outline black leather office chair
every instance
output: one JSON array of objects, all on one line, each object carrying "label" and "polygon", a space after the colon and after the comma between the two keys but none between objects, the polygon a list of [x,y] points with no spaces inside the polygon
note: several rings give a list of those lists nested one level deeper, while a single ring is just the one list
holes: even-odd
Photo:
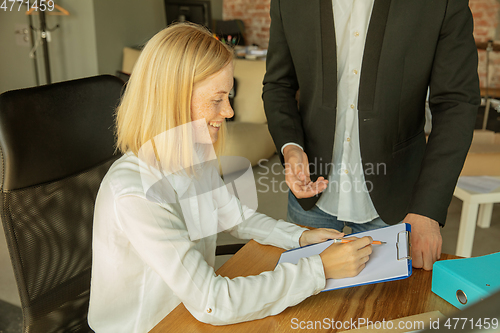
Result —
[{"label": "black leather office chair", "polygon": [[38,87],[6,92],[0,96],[0,150],[2,161],[2,177],[0,199],[1,216],[21,300],[23,316],[24,332],[71,332],[90,331],[87,322],[87,316],[90,282],[92,226],[94,203],[101,180],[114,160],[120,157],[114,154],[114,110],[118,103],[124,82],[113,76],[98,76]]}]

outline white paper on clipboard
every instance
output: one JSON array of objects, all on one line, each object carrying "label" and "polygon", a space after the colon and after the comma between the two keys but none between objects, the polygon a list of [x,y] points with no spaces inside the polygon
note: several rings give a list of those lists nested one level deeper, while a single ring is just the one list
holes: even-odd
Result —
[{"label": "white paper on clipboard", "polygon": [[[412,273],[411,256],[410,225],[405,223],[395,225],[351,235],[358,237],[370,236],[375,240],[383,241],[387,243],[382,245],[372,245],[373,250],[369,260],[366,264],[366,267],[355,277],[339,279],[327,279],[324,291],[393,280],[401,279],[409,277]],[[287,251],[282,254],[277,264],[290,263],[297,264],[300,258],[307,257],[320,253],[330,245],[332,241],[325,242]]]}]

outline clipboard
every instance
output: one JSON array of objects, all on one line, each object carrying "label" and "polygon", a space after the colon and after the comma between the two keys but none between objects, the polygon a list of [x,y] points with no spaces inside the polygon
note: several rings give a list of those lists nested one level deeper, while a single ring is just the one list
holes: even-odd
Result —
[{"label": "clipboard", "polygon": [[[324,291],[332,290],[396,280],[408,278],[412,273],[411,244],[411,225],[404,223],[394,225],[364,232],[357,233],[349,235],[359,237],[370,236],[375,240],[385,241],[388,244],[378,245],[373,245],[373,250],[370,258],[365,267],[357,276],[348,278],[338,279],[327,279]],[[278,264],[288,263],[297,264],[300,258],[312,256],[320,253],[332,244],[332,240],[324,242],[290,250],[283,253],[279,259]]]}]

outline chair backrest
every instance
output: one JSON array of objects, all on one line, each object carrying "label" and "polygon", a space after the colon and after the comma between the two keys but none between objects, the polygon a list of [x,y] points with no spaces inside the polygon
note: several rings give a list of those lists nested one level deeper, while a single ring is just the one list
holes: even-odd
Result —
[{"label": "chair backrest", "polygon": [[114,146],[114,110],[118,103],[124,82],[113,76],[104,75],[38,87],[6,92],[0,95],[0,145],[2,178],[0,198],[1,216],[21,300],[23,314],[24,332],[69,332],[88,331],[87,318],[90,285],[92,228],[94,204],[100,182],[116,157]]}]

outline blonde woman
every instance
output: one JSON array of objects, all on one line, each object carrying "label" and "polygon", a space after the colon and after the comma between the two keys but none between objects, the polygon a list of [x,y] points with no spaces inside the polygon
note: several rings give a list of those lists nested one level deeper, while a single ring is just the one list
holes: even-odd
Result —
[{"label": "blonde woman", "polygon": [[103,180],[97,197],[94,222],[92,282],[88,320],[95,332],[147,332],[181,302],[200,321],[217,325],[236,323],[274,315],[324,289],[326,278],[339,278],[357,275],[363,268],[371,252],[371,238],[361,238],[348,244],[335,244],[319,255],[302,259],[297,265],[281,264],[274,270],[255,276],[231,279],[215,275],[214,271],[216,232],[223,229],[235,236],[289,249],[344,236],[335,230],[322,229],[310,230],[259,214],[239,202],[223,185],[216,166],[207,163],[215,158],[211,151],[220,152],[225,134],[224,120],[234,114],[227,99],[233,83],[232,51],[214,38],[203,28],[188,24],[176,24],[156,34],[147,44],[141,54],[117,111],[117,132],[118,148],[125,154],[114,163]]}]

